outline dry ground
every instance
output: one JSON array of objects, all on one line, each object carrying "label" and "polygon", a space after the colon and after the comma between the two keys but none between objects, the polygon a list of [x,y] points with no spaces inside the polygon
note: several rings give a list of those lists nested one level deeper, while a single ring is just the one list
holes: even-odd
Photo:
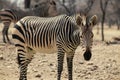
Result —
[{"label": "dry ground", "polygon": [[[92,59],[89,61],[88,62],[83,59],[83,52],[81,48],[82,47],[78,47],[75,54],[74,60],[73,79],[76,80],[120,80],[120,43],[116,44],[116,42],[109,42],[111,43],[107,45],[105,42],[101,42],[100,39],[101,39],[100,35],[96,35],[96,28],[94,31],[95,35],[94,39],[94,43],[92,51],[93,55],[92,54]],[[28,70],[28,80],[56,80],[57,75],[57,58],[56,53],[52,54],[43,54],[37,53],[35,56],[35,57],[30,64]],[[11,45],[7,46],[4,46],[3,42],[2,44],[2,34],[0,37],[0,75],[0,80],[18,80],[19,76],[19,71],[18,66],[16,62],[16,55],[15,47]],[[112,41],[112,37],[115,37],[120,36],[120,32],[113,28],[111,29],[107,29],[106,27],[105,32],[105,38],[107,42]],[[64,69],[62,75],[62,80],[67,80],[67,71],[66,62],[64,59]]]}]

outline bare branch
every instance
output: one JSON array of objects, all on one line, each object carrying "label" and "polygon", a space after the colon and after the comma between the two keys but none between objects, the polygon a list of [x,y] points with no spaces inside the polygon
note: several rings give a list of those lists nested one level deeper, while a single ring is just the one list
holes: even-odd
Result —
[{"label": "bare branch", "polygon": [[104,0],[104,3],[103,0],[100,0],[100,6],[102,11],[104,12],[106,10],[108,3],[110,0]]},{"label": "bare branch", "polygon": [[[65,4],[64,6],[64,3],[62,3],[58,0],[59,4],[65,8],[68,13],[69,15],[70,13],[70,11]],[[65,2],[64,0],[62,1]]]},{"label": "bare branch", "polygon": [[102,11],[104,11],[103,5],[103,1],[101,0],[100,1],[100,6]]},{"label": "bare branch", "polygon": [[88,6],[85,10],[85,13],[89,13],[89,12],[91,9],[95,0],[90,0],[87,2]]},{"label": "bare branch", "polygon": [[105,3],[104,7],[105,5],[104,9],[106,10],[106,8],[108,4],[109,0],[106,0]]}]

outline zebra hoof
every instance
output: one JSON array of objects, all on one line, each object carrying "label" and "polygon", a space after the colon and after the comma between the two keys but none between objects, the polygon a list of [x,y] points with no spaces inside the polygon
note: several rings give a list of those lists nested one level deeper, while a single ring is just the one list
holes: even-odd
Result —
[{"label": "zebra hoof", "polygon": [[90,50],[86,50],[84,54],[84,58],[87,62],[88,61],[91,59],[92,54]]}]

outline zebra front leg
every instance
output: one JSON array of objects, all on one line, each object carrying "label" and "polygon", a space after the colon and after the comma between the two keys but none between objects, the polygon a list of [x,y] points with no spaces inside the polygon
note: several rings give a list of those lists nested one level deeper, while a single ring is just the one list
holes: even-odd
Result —
[{"label": "zebra front leg", "polygon": [[[18,62],[20,70],[20,76],[19,80],[27,80],[27,69],[28,65],[31,61],[33,57],[33,53],[34,54],[32,49],[31,48],[27,48],[27,53],[24,49],[22,50],[23,49],[18,49]],[[20,53],[21,52],[23,53]]]},{"label": "zebra front leg", "polygon": [[72,74],[73,62],[74,52],[70,52],[72,53],[67,53],[67,57],[65,58],[67,58],[67,62],[68,72],[68,79],[70,80],[74,80],[72,78]]},{"label": "zebra front leg", "polygon": [[64,55],[65,54],[60,48],[58,51],[58,75],[57,80],[61,80],[61,74],[63,69],[63,65]]}]

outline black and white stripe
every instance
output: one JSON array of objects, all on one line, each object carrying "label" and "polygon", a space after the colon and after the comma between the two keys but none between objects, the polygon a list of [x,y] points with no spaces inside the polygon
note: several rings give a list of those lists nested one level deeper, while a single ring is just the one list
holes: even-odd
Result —
[{"label": "black and white stripe", "polygon": [[[49,18],[44,18],[32,16],[30,16],[23,18],[19,21],[17,23],[14,28],[13,35],[12,34],[14,42],[14,43],[17,49],[18,59],[18,63],[20,67],[20,79],[18,80],[27,80],[27,67],[31,60],[33,56],[33,53],[39,52],[46,53],[51,53],[58,52],[58,75],[57,80],[61,80],[61,73],[63,69],[63,61],[65,53],[66,53],[66,56],[68,68],[68,72],[69,80],[72,80],[72,65],[74,54],[76,49],[80,44],[80,36],[82,35],[79,33],[83,31],[80,31],[80,28],[82,28],[82,24],[81,26],[83,20],[80,16],[76,18],[76,21],[73,21],[74,19],[68,16],[64,15],[62,15],[58,16]],[[86,39],[90,38],[90,39],[94,37],[89,37]],[[89,32],[92,32],[92,28],[91,31]],[[90,49],[89,53],[91,51]],[[90,57],[92,56],[87,56]],[[89,34],[88,32],[87,34]],[[87,39],[86,41],[88,41]],[[86,55],[85,57],[87,57]]]}]

